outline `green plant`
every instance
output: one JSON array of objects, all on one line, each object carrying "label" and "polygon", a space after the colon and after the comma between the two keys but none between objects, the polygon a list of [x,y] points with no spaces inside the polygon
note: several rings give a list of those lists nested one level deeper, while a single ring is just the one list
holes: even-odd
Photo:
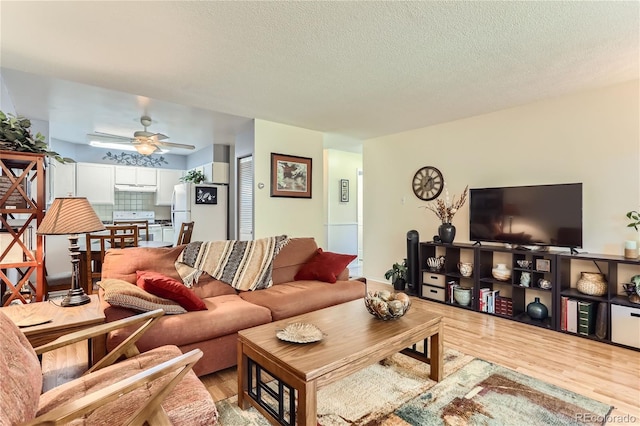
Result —
[{"label": "green plant", "polygon": [[180,179],[183,182],[191,182],[197,184],[201,183],[205,181],[205,177],[203,172],[198,170],[190,170],[185,176]]},{"label": "green plant", "polygon": [[49,150],[44,136],[39,131],[34,137],[30,131],[31,124],[30,120],[24,117],[5,113],[0,110],[0,149],[21,152],[26,152],[42,154],[53,158],[61,163],[74,162],[72,158],[62,157],[56,152]]},{"label": "green plant", "polygon": [[404,259],[402,263],[394,263],[391,269],[385,272],[385,279],[391,279],[392,283],[398,281],[396,280],[402,279],[406,281],[408,268],[407,265],[407,259]]},{"label": "green plant", "polygon": [[633,220],[627,225],[628,227],[632,227],[637,231],[639,231],[640,223],[640,213],[637,211],[631,211],[626,214],[627,219]]}]

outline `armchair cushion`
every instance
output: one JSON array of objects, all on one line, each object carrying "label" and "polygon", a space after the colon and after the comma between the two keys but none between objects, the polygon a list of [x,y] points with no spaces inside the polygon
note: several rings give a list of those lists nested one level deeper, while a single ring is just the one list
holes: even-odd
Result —
[{"label": "armchair cushion", "polygon": [[11,425],[20,424],[34,418],[38,407],[38,400],[42,387],[42,376],[40,366],[35,352],[26,337],[13,322],[4,314],[0,311],[0,375],[2,382],[0,396],[0,425]]},{"label": "armchair cushion", "polygon": [[[44,414],[58,406],[78,399],[101,389],[182,354],[176,346],[163,346],[109,366],[55,388],[40,396],[38,415]],[[173,425],[216,425],[218,414],[210,395],[193,371],[189,371],[171,393],[171,398],[167,398],[162,405]],[[102,425],[106,426],[122,424],[156,392],[170,377],[165,376],[131,392],[110,403],[104,405],[93,411],[85,418],[68,423],[72,425]]]}]

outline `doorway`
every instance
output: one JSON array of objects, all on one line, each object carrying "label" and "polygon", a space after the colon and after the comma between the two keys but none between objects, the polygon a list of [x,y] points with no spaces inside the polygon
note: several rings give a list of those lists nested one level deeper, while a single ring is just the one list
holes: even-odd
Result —
[{"label": "doorway", "polygon": [[250,154],[249,156],[238,158],[238,222],[238,240],[250,241],[254,239],[254,220],[253,213],[254,209],[253,178],[253,158]]}]

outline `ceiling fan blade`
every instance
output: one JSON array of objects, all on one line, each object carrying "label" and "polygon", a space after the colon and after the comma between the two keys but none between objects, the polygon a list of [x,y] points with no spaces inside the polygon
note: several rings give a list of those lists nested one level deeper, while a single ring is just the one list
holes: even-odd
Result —
[{"label": "ceiling fan blade", "polygon": [[132,138],[100,132],[93,132],[95,133],[90,133],[86,135],[89,137],[102,139],[106,139],[111,142],[115,142],[119,141],[124,142],[131,142]]},{"label": "ceiling fan blade", "polygon": [[160,146],[172,147],[186,149],[192,150],[196,148],[194,147],[196,146],[185,144],[166,142],[159,141],[155,143]]},{"label": "ceiling fan blade", "polygon": [[166,135],[160,133],[156,133],[152,135],[154,136],[153,137],[157,138],[157,140],[162,140],[170,138]]}]

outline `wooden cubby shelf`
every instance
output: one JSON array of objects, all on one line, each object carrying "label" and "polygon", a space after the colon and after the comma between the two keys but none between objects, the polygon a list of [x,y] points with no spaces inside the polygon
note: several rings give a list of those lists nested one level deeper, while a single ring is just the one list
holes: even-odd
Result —
[{"label": "wooden cubby shelf", "polygon": [[[420,242],[418,259],[420,263],[421,281],[418,286],[417,296],[434,301],[556,331],[640,351],[640,304],[631,303],[623,290],[623,284],[630,282],[632,276],[640,274],[640,261],[613,255],[582,253],[573,254],[569,251],[533,251],[521,249],[512,249],[501,246],[475,245],[463,243],[445,244],[433,242]],[[607,279],[607,293],[602,296],[587,295],[577,290],[576,284],[582,272],[602,272]],[[527,306],[537,298],[548,308],[548,317],[542,320],[533,319],[527,313]],[[451,286],[457,285],[471,290],[471,303],[467,306],[460,305],[454,300]],[[503,262],[511,272],[511,277],[505,281],[495,279],[492,274],[492,268]],[[444,266],[438,270],[432,270],[427,265],[427,258],[444,256]],[[470,277],[461,276],[458,267],[459,262],[473,262],[473,273]],[[540,288],[541,280],[549,281],[551,288]],[[527,273],[531,276],[529,281],[524,277]],[[571,320],[575,311],[575,322]],[[542,281],[543,287],[549,283]]]}]

